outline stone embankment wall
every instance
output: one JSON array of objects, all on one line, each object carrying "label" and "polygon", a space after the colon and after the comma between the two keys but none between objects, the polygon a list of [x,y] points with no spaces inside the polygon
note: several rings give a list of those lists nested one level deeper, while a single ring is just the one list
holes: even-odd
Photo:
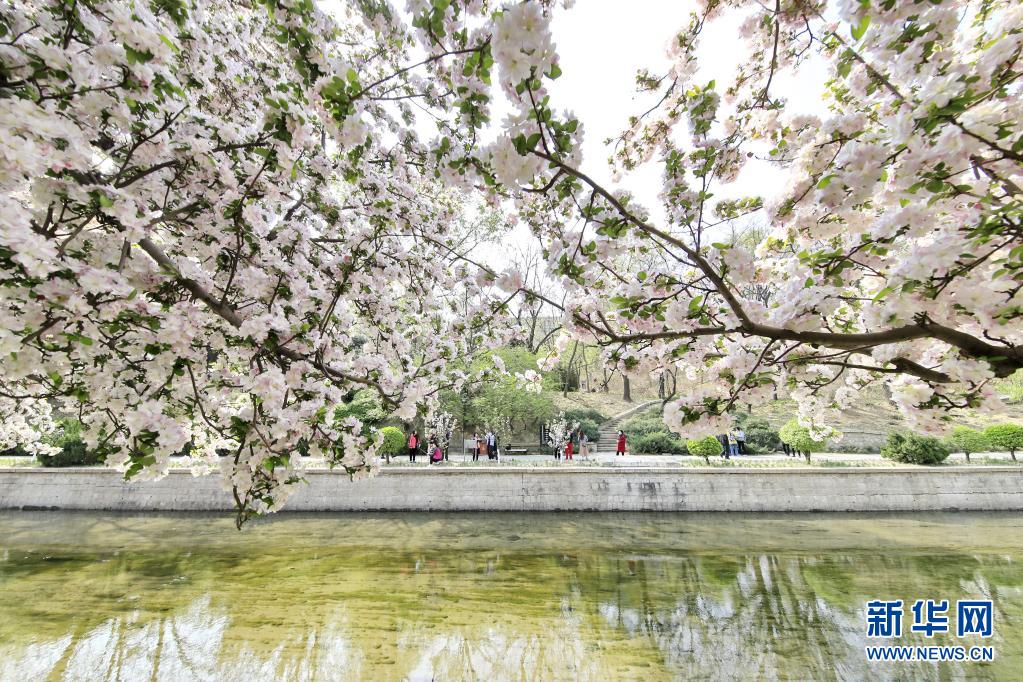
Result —
[{"label": "stone embankment wall", "polygon": [[[439,511],[478,510],[544,511],[567,510],[632,511],[844,511],[1023,510],[1023,467],[940,467],[939,468],[707,470],[688,468],[570,468],[548,469],[504,467],[489,469],[426,468],[386,470],[373,478],[352,483],[344,474],[327,471],[309,471],[308,482],[288,501],[288,511],[434,510]],[[0,468],[0,509],[60,509],[152,511],[207,511],[232,509],[232,501],[215,476],[195,478],[187,471],[174,471],[159,482],[126,483],[116,471],[93,468],[59,469]]]}]

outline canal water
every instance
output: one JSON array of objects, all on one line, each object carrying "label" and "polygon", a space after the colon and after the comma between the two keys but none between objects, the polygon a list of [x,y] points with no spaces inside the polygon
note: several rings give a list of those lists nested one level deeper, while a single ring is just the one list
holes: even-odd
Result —
[{"label": "canal water", "polygon": [[[362,679],[369,680],[849,679],[1023,679],[1023,514],[829,515],[661,514],[449,514],[281,515],[235,530],[229,515],[147,515],[4,511],[0,516],[0,679],[190,680]],[[864,646],[884,642],[866,638],[865,601],[902,598],[907,604],[903,635],[892,644],[993,646],[995,659],[985,663],[867,663]],[[939,632],[931,639],[909,631],[915,599],[949,600],[953,610],[958,599],[992,600],[994,635],[986,639]]]}]

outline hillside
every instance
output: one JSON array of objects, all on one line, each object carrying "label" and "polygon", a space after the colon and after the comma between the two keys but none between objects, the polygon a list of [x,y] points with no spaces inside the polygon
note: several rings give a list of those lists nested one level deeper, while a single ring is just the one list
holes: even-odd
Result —
[{"label": "hillside", "polygon": [[[862,390],[857,405],[842,412],[837,427],[843,434],[842,442],[835,444],[836,449],[853,451],[862,450],[876,451],[885,440],[889,431],[906,427],[906,421],[880,387]],[[567,397],[560,394],[553,396],[557,406],[562,409],[585,407],[597,409],[609,417],[622,412],[639,403],[657,398],[655,381],[633,382],[633,400],[630,404],[622,400],[620,380],[608,393],[599,392],[591,393],[570,392]],[[949,413],[948,427],[963,425],[981,429],[992,424],[1007,421],[1023,423],[1023,404],[1005,405],[1005,413],[1000,415],[980,415],[970,410],[956,410]],[[778,399],[752,408],[752,414],[767,419],[773,427],[779,428],[796,414],[796,403],[790,399]]]}]

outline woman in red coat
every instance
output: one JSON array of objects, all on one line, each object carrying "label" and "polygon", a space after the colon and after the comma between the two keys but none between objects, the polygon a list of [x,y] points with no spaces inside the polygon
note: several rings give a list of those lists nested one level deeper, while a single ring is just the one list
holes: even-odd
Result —
[{"label": "woman in red coat", "polygon": [[618,437],[616,455],[624,456],[626,449],[626,436],[622,430],[619,430]]}]

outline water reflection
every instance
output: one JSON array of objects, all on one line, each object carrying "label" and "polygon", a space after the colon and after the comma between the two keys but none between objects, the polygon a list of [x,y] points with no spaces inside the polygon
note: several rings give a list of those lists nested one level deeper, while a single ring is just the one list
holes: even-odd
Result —
[{"label": "water reflection", "polygon": [[[228,518],[197,515],[153,516],[3,512],[0,516],[0,679],[488,679],[708,678],[713,679],[1012,679],[1023,666],[1023,539],[1018,531],[1023,515],[831,516],[653,515],[446,515],[282,516],[235,533]],[[864,660],[863,602],[874,597],[995,600],[994,663],[869,667]],[[939,635],[931,644],[960,643]]]}]

